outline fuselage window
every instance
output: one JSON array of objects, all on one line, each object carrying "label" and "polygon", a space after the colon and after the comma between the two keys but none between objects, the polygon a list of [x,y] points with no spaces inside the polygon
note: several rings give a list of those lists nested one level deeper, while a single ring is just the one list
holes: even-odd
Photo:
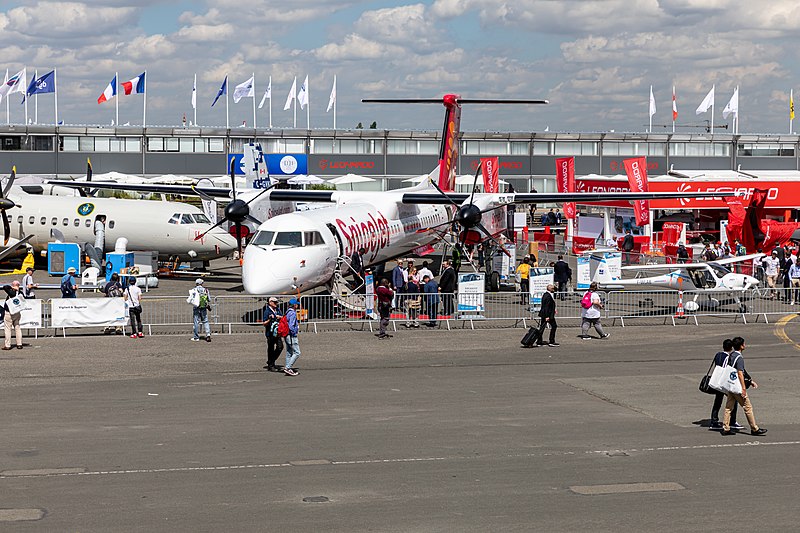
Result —
[{"label": "fuselage window", "polygon": [[55,226],[58,223],[57,218],[53,217],[51,221],[51,224]]},{"label": "fuselage window", "polygon": [[21,224],[22,224],[23,220],[23,216],[19,215],[21,216],[18,216],[18,223]]},{"label": "fuselage window", "polygon": [[270,231],[260,231],[256,233],[251,242],[251,244],[263,246],[271,245],[274,237],[274,232]]},{"label": "fuselage window", "polygon": [[301,232],[278,232],[275,241],[274,245],[279,246],[298,247],[302,246],[302,236]]},{"label": "fuselage window", "polygon": [[91,228],[91,221],[88,219],[86,219],[85,222],[85,227],[89,228],[90,226]]},{"label": "fuselage window", "polygon": [[108,228],[110,229],[114,229],[115,225],[115,221],[111,220],[108,223]]},{"label": "fuselage window", "polygon": [[181,220],[181,224],[193,224],[194,222],[191,215],[189,214],[182,214]]},{"label": "fuselage window", "polygon": [[46,217],[41,217],[40,221],[41,225],[45,225],[46,223]]},{"label": "fuselage window", "polygon": [[305,232],[304,235],[305,241],[304,245],[307,246],[323,245],[324,242],[320,233],[315,231],[313,232]]},{"label": "fuselage window", "polygon": [[74,219],[74,225],[75,227],[79,227],[80,225],[80,220],[78,219]]},{"label": "fuselage window", "polygon": [[64,218],[62,221],[63,226],[67,226],[69,225],[69,221],[68,218]]},{"label": "fuselage window", "polygon": [[196,222],[197,223],[206,224],[210,224],[210,220],[208,218],[205,214],[194,214],[194,218]]},{"label": "fuselage window", "polygon": [[31,224],[31,225],[35,223],[35,216],[30,216],[29,219],[29,224]]}]

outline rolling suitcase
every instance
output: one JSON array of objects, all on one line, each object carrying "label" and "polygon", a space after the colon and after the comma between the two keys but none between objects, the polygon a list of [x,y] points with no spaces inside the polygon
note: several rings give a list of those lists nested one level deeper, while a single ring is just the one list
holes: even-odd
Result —
[{"label": "rolling suitcase", "polygon": [[536,343],[537,339],[538,326],[532,326],[521,340],[522,347],[529,348],[534,347]]}]

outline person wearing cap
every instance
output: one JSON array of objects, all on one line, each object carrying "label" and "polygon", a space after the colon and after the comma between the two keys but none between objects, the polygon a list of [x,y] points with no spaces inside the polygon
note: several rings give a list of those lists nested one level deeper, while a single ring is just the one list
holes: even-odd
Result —
[{"label": "person wearing cap", "polygon": [[192,341],[200,341],[199,331],[201,322],[203,326],[206,334],[205,339],[207,342],[211,342],[211,336],[210,327],[208,319],[208,311],[210,308],[210,293],[204,286],[204,281],[201,277],[195,280],[195,287],[189,291],[188,303],[192,304],[193,308],[193,334]]},{"label": "person wearing cap", "polygon": [[14,280],[10,285],[3,285],[2,290],[7,294],[7,298],[3,305],[4,314],[3,317],[5,340],[2,350],[12,350],[11,344],[12,331],[15,333],[17,349],[23,349],[22,334],[20,325],[21,313],[25,305],[24,297],[22,297],[20,283],[18,280]]},{"label": "person wearing cap", "polygon": [[264,367],[267,371],[274,372],[280,370],[275,364],[283,349],[283,342],[277,330],[282,313],[278,307],[278,299],[274,297],[270,297],[267,305],[264,309],[263,318],[263,324],[265,328],[265,333],[267,345],[267,361]]},{"label": "person wearing cap", "polygon": [[77,298],[77,284],[74,278],[76,271],[75,267],[69,267],[66,274],[61,278],[61,282],[60,286],[62,294],[62,298]]},{"label": "person wearing cap", "polygon": [[26,268],[26,273],[22,281],[22,288],[23,296],[27,299],[35,299],[35,289],[38,288],[38,284],[35,283],[33,279],[34,268],[30,266]]},{"label": "person wearing cap", "polygon": [[292,367],[301,354],[298,341],[299,326],[296,311],[300,303],[296,298],[292,298],[289,302],[289,306],[286,312],[289,334],[285,337],[286,341],[286,358],[284,372],[288,376],[295,376],[299,373]]}]

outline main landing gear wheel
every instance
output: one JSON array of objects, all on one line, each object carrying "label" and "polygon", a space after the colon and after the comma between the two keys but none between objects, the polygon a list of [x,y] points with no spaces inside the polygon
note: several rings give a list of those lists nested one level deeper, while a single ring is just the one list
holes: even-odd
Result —
[{"label": "main landing gear wheel", "polygon": [[496,270],[490,274],[489,279],[489,286],[490,292],[500,292],[500,275]]}]

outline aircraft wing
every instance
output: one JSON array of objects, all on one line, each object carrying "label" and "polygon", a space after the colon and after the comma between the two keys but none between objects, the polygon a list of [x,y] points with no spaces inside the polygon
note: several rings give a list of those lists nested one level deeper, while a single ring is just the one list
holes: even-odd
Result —
[{"label": "aircraft wing", "polygon": [[623,266],[622,265],[621,270],[636,271],[659,270],[667,270],[671,271],[680,270],[706,270],[708,267],[708,263],[702,262],[700,263],[672,264],[635,265]]},{"label": "aircraft wing", "polygon": [[[509,204],[532,203],[536,204],[569,202],[584,203],[611,201],[627,201],[681,198],[698,198],[719,196],[719,193],[701,192],[685,192],[681,193],[673,192],[642,192],[584,193],[501,193],[495,194],[479,193],[474,196],[484,198],[490,196],[491,200],[499,204]],[[403,194],[402,202],[406,204],[439,204],[462,203],[470,198],[470,194],[449,192],[445,196],[435,191],[411,192]]]},{"label": "aircraft wing", "polygon": [[720,259],[711,262],[720,265],[726,265],[741,262],[747,261],[763,257],[767,254],[759,253],[740,256],[736,256],[725,259]]},{"label": "aircraft wing", "polygon": [[198,196],[197,191],[203,192],[209,196],[217,198],[229,198],[231,189],[228,187],[194,187],[186,185],[144,184],[132,184],[128,183],[62,180],[47,180],[48,184],[77,189],[93,189],[116,190],[130,192],[137,192],[161,194],[170,194],[192,196]]}]

